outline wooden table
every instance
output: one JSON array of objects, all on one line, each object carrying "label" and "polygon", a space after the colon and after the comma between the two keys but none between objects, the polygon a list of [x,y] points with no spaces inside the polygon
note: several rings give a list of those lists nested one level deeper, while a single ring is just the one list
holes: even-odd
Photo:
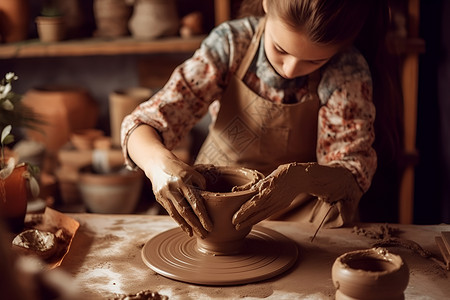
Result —
[{"label": "wooden table", "polygon": [[[80,227],[74,238],[71,249],[60,266],[75,278],[75,282],[87,299],[98,298],[113,298],[125,294],[135,294],[144,290],[150,290],[166,296],[170,299],[328,299],[334,299],[335,290],[331,278],[331,268],[334,261],[341,254],[350,251],[369,248],[376,240],[363,235],[356,234],[352,227],[335,229],[321,229],[314,242],[310,241],[316,227],[289,222],[264,221],[261,225],[278,231],[296,242],[299,248],[299,259],[292,269],[277,277],[261,282],[235,286],[218,287],[188,284],[163,277],[147,267],[141,259],[141,250],[145,242],[157,234],[175,227],[174,221],[166,216],[127,215],[69,214],[80,223]],[[389,251],[401,255],[410,268],[410,281],[405,293],[405,299],[450,299],[450,272],[442,268],[436,260],[422,257],[413,251],[402,247],[388,247]],[[390,224],[390,226],[401,230],[400,237],[413,240],[442,260],[440,253],[435,243],[435,238],[441,231],[450,230],[450,225],[419,226]],[[358,228],[379,228],[380,224],[358,224]]]}]

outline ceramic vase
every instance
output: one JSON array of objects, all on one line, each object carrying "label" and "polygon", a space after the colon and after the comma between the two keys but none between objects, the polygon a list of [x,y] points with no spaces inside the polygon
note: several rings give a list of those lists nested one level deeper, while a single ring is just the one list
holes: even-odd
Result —
[{"label": "ceramic vase", "polygon": [[95,21],[97,28],[94,35],[101,37],[118,37],[128,35],[128,21],[129,21],[132,9],[131,6],[127,5],[126,0],[94,0],[93,5]]},{"label": "ceramic vase", "polygon": [[384,248],[373,248],[371,249],[354,251],[346,253],[337,258],[332,267],[332,277],[333,283],[336,289],[336,300],[345,300],[349,299],[370,300],[382,299],[387,300],[404,300],[404,290],[406,289],[409,279],[409,270],[406,264],[400,256],[389,252]]},{"label": "ceramic vase", "polygon": [[2,41],[8,43],[21,41],[26,39],[28,35],[28,27],[29,23],[30,9],[28,0],[2,0],[0,3],[0,34]]},{"label": "ceramic vase", "polygon": [[176,35],[178,33],[179,25],[179,20],[175,0],[135,0],[133,13],[129,22],[129,28],[133,37],[141,39],[152,39],[164,36]]},{"label": "ceramic vase", "polygon": [[27,170],[25,163],[17,166],[9,176],[4,179],[0,179],[0,218],[2,218],[6,224],[7,228],[14,233],[18,233],[23,229],[24,223],[24,219],[26,214],[28,197],[27,190],[27,180],[24,175]]},{"label": "ceramic vase", "polygon": [[124,117],[131,113],[138,105],[144,101],[149,99],[153,93],[151,89],[143,87],[131,87],[133,88],[122,89],[114,91],[109,95],[109,105],[110,123],[112,142],[114,146],[120,146],[120,135],[121,125]]},{"label": "ceramic vase", "polygon": [[[250,232],[252,227],[243,228],[237,231],[232,223],[233,216],[242,205],[253,197],[259,191],[248,188],[253,184],[257,182],[264,177],[263,174],[257,171],[244,168],[227,166],[198,165],[194,167],[206,178],[206,188],[199,191],[205,202],[206,209],[213,223],[213,230],[204,238],[197,237],[197,246],[200,251],[214,255],[233,255],[239,253],[243,247],[245,238]],[[242,186],[248,186],[245,189],[239,190]]]}]

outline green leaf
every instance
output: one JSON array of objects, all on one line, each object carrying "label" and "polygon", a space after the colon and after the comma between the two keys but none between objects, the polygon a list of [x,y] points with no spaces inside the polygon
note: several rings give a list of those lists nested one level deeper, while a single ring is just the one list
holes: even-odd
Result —
[{"label": "green leaf", "polygon": [[8,135],[3,139],[3,143],[1,144],[6,145],[7,145],[13,142],[14,142],[14,136],[10,134]]}]

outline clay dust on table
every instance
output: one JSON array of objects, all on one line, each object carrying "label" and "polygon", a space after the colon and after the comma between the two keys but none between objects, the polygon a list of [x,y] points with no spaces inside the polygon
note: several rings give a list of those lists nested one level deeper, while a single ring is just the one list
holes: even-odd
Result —
[{"label": "clay dust on table", "polygon": [[419,244],[415,241],[399,237],[400,230],[391,226],[387,224],[383,224],[376,227],[372,227],[365,229],[354,225],[352,232],[358,235],[362,235],[372,239],[378,240],[370,246],[375,247],[399,247],[404,248],[410,250],[424,258],[434,261],[437,265],[445,270],[446,268],[445,264],[441,260],[436,257],[430,252],[425,249]]}]

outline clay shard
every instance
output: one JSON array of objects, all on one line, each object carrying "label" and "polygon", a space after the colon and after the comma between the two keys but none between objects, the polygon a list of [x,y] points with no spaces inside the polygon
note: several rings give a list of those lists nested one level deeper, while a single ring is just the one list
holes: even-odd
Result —
[{"label": "clay shard", "polygon": [[46,259],[52,256],[56,251],[57,246],[56,239],[55,235],[51,232],[43,231],[35,229],[31,229],[22,232],[15,237],[12,242],[13,248],[19,252],[27,255],[32,254],[36,255],[43,259]]}]

